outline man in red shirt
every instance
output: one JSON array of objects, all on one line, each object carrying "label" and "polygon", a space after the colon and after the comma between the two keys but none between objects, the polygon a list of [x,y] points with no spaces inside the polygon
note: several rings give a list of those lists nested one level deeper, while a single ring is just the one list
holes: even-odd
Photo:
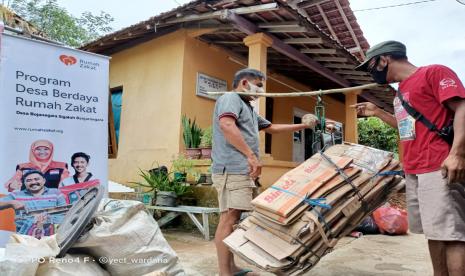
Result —
[{"label": "man in red shirt", "polygon": [[374,46],[367,51],[366,60],[356,69],[368,71],[377,83],[383,84],[399,82],[399,91],[404,101],[420,113],[439,130],[446,126],[453,124],[454,132],[452,146],[435,131],[431,130],[421,121],[410,116],[399,97],[395,97],[394,104],[395,116],[370,103],[360,103],[355,106],[359,115],[366,116],[376,116],[390,125],[399,129],[399,134],[403,148],[403,164],[406,177],[406,189],[410,231],[414,233],[424,233],[427,238],[435,275],[465,276],[465,88],[455,73],[447,67],[440,65],[417,67],[410,63],[407,58],[405,45],[396,41],[386,41]]}]

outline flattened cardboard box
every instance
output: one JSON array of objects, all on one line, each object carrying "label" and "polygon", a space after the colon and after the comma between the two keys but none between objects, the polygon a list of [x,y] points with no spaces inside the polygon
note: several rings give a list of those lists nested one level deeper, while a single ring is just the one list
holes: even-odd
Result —
[{"label": "flattened cardboard box", "polygon": [[[314,156],[284,175],[273,185],[276,189],[272,187],[267,189],[253,200],[252,204],[257,207],[286,218],[304,201],[302,200],[323,184],[327,182],[337,175],[335,168],[328,162],[324,160],[318,154]],[[344,168],[352,162],[352,158],[333,156],[329,156],[340,168]]]}]

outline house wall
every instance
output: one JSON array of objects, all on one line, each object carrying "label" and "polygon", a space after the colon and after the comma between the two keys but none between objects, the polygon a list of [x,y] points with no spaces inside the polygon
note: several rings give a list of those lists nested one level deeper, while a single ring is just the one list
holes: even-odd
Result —
[{"label": "house wall", "polygon": [[[190,118],[195,118],[201,128],[206,128],[212,124],[212,117],[215,101],[204,97],[196,96],[196,84],[198,72],[220,79],[227,80],[228,90],[232,89],[232,82],[234,73],[243,68],[229,59],[227,53],[214,46],[211,46],[192,37],[190,37],[186,30],[185,37],[185,53],[183,73],[182,92],[182,105],[181,110],[182,114],[186,114]],[[184,145],[181,136],[179,140],[180,147],[183,149]]]},{"label": "house wall", "polygon": [[[228,89],[232,89],[232,80],[235,72],[243,68],[246,61],[231,60],[227,52],[191,37],[191,31],[181,30],[176,32],[120,52],[112,56],[110,67],[110,88],[123,86],[122,110],[118,154],[117,159],[110,159],[109,166],[110,179],[122,183],[138,180],[138,168],[147,169],[160,165],[168,165],[175,155],[184,150],[181,126],[181,117],[184,113],[191,118],[195,118],[202,128],[210,127],[215,101],[195,95],[197,72],[228,81]],[[294,107],[313,113],[315,102],[314,98],[279,98],[274,101],[273,123],[292,123]],[[285,161],[292,161],[292,133],[272,135],[272,156],[274,160]],[[311,91],[311,88],[278,74],[271,74],[267,82],[267,92]],[[327,97],[322,97],[327,104],[327,117],[345,123],[344,104]],[[270,171],[265,181],[268,185],[295,164],[291,162],[275,164],[268,160],[264,163]],[[275,167],[279,167],[279,173],[273,173]]]},{"label": "house wall", "polygon": [[183,33],[176,32],[133,47],[113,55],[110,64],[110,88],[123,86],[122,109],[120,128],[120,133],[117,158],[109,160],[109,178],[120,183],[127,183],[138,179],[138,168],[149,169],[159,164],[168,165],[174,153],[179,152],[179,147],[181,108],[181,95],[183,75],[184,49]]}]

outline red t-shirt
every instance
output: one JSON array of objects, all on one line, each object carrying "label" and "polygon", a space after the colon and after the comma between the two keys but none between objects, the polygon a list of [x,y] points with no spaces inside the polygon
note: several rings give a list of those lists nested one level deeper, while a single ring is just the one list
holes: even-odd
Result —
[{"label": "red t-shirt", "polygon": [[[426,118],[440,129],[449,123],[454,116],[453,112],[445,106],[445,101],[454,97],[465,98],[465,88],[455,73],[450,68],[440,65],[429,65],[431,66],[419,67],[416,72],[399,84],[399,89],[406,101],[419,112],[423,114]],[[404,171],[408,174],[419,174],[431,172],[440,169],[442,163],[447,157],[450,150],[450,146],[434,132],[427,129],[425,125],[409,116],[401,105],[400,100],[396,97],[394,100],[394,106],[395,114],[398,124],[401,141],[404,150],[403,155],[403,163]]]}]

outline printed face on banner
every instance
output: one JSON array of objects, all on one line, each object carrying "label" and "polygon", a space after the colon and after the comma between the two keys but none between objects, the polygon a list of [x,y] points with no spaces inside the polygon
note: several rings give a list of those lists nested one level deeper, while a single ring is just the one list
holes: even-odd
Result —
[{"label": "printed face on banner", "polygon": [[[108,58],[15,36],[2,34],[0,41],[0,107],[2,131],[0,135],[0,145],[3,149],[0,161],[0,220],[14,220],[17,233],[34,236],[38,238],[54,234],[67,212],[78,199],[89,189],[96,186],[106,188],[107,183],[108,115]],[[7,218],[6,209],[14,209],[14,218]]]}]

